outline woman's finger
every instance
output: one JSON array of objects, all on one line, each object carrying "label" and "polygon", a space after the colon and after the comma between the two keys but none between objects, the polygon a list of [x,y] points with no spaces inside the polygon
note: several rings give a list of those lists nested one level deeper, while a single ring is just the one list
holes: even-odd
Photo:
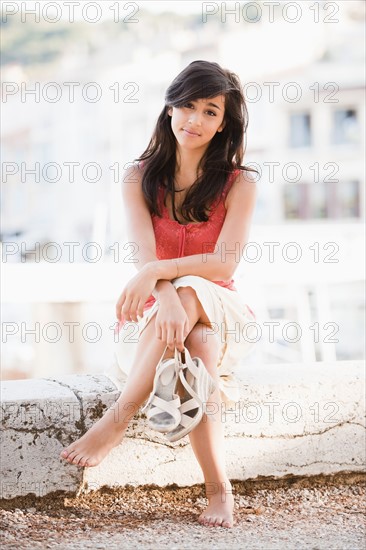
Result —
[{"label": "woman's finger", "polygon": [[144,312],[144,302],[140,300],[138,304],[137,311],[137,315],[141,317],[142,319]]},{"label": "woman's finger", "polygon": [[121,320],[121,313],[122,307],[124,303],[125,299],[125,295],[126,294],[122,293],[116,305],[116,315],[117,319]]},{"label": "woman's finger", "polygon": [[173,350],[175,345],[175,329],[170,325],[169,324],[167,331],[167,344],[170,350]]},{"label": "woman's finger", "polygon": [[161,326],[161,339],[166,345],[167,343],[167,334],[166,330],[164,326]]},{"label": "woman's finger", "polygon": [[130,315],[131,305],[131,299],[127,298],[126,299],[122,307],[122,313],[124,317],[127,321],[131,321],[132,320]]},{"label": "woman's finger", "polygon": [[178,350],[182,352],[184,349],[184,337],[183,326],[182,326],[178,328],[176,332],[176,346],[178,349]]},{"label": "woman's finger", "polygon": [[155,331],[156,337],[157,339],[161,339],[162,333],[161,326],[159,320],[159,316],[157,315],[159,314],[155,315]]},{"label": "woman's finger", "polygon": [[183,329],[184,341],[188,335],[190,331],[189,330],[189,323],[188,316],[184,324],[184,331]]},{"label": "woman's finger", "polygon": [[138,322],[137,313],[139,298],[136,298],[136,299],[132,301],[130,308],[130,313],[131,317],[134,322]]}]

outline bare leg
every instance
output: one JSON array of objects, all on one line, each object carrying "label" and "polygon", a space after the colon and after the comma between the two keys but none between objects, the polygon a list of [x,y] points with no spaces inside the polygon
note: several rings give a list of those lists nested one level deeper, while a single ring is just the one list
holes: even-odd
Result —
[{"label": "bare leg", "polygon": [[[121,443],[129,423],[147,397],[152,389],[156,366],[167,344],[156,338],[155,329],[155,317],[154,315],[140,336],[136,354],[136,358],[122,392],[115,404],[80,438],[64,449],[60,454],[60,458],[64,459],[73,464],[83,467],[97,466],[113,448]],[[197,299],[195,304],[189,298],[189,311],[188,315],[190,331],[200,318],[202,313],[205,317],[202,321],[208,320]],[[195,292],[191,288],[178,289],[178,294],[182,295],[180,291],[189,290],[196,296]],[[173,356],[173,352],[167,349],[166,358]],[[182,305],[186,301],[181,297]]]},{"label": "bare leg", "polygon": [[[155,337],[155,316],[153,316],[141,335],[138,343],[135,361],[122,392],[118,399],[94,425],[80,438],[67,447],[61,452],[60,457],[72,463],[82,467],[86,466],[90,467],[98,465],[113,448],[121,443],[129,423],[149,394],[152,388],[156,365],[165,349],[166,344]],[[169,358],[172,354],[168,348],[165,356]]]},{"label": "bare leg", "polygon": [[[216,389],[209,399],[208,409],[209,413],[203,415],[203,419],[195,429],[190,432],[189,436],[192,448],[201,467],[204,477],[206,489],[206,493],[209,503],[207,508],[200,516],[198,520],[202,525],[229,527],[233,527],[233,516],[234,498],[232,494],[232,487],[226,473],[225,458],[225,449],[224,426],[221,419],[221,401],[220,390]],[[202,330],[203,326],[198,323],[186,338],[185,345],[189,350],[191,355],[200,357],[204,363],[207,369],[218,385],[219,378],[217,368],[220,346],[218,339],[213,340],[211,335],[207,337],[208,342],[204,341]]]},{"label": "bare leg", "polygon": [[[165,347],[165,343],[157,339],[155,333],[155,324],[152,319],[141,335],[138,347],[137,360],[132,368],[124,389],[117,401],[87,433],[64,450],[60,456],[69,462],[81,466],[95,466],[101,462],[113,447],[121,443],[129,422],[151,391],[156,365]],[[217,389],[210,398],[212,414],[205,415],[200,423],[189,435],[194,452],[203,472],[206,486],[206,492],[209,503],[207,508],[199,518],[199,522],[206,525],[229,527],[233,525],[232,513],[234,504],[230,482],[225,472],[224,449],[224,433],[219,414],[220,408],[220,393]],[[217,366],[219,343],[216,339],[216,348],[213,336],[209,336],[205,344],[202,335],[202,329],[209,321],[193,289],[189,287],[180,287],[177,292],[188,316],[190,332],[184,342],[192,356],[199,355],[214,379],[218,382]]]}]

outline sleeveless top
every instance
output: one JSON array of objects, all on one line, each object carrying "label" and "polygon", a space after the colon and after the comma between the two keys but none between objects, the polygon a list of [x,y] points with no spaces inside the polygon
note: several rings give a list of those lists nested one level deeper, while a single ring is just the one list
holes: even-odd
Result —
[{"label": "sleeveless top", "polygon": [[[158,260],[162,260],[182,257],[196,254],[213,253],[215,250],[215,246],[226,217],[226,209],[224,205],[226,197],[235,179],[240,172],[239,168],[228,175],[227,181],[220,197],[212,204],[209,219],[205,222],[196,222],[188,223],[184,225],[175,220],[170,219],[168,210],[164,203],[164,189],[161,185],[158,192],[158,202],[161,209],[162,216],[161,218],[153,213],[151,215],[155,235],[156,245],[156,255]],[[233,279],[226,281],[211,281],[214,283],[227,289],[236,291]],[[144,306],[143,310],[150,308],[156,300],[154,296],[150,295]]]}]

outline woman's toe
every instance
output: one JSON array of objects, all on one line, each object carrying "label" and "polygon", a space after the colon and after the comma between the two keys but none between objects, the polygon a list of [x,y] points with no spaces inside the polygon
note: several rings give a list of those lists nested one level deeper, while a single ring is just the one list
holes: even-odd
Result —
[{"label": "woman's toe", "polygon": [[63,453],[61,453],[64,458],[69,458],[69,456],[72,452],[72,449],[71,449],[69,447],[65,448],[62,452]]},{"label": "woman's toe", "polygon": [[76,451],[72,451],[68,454],[67,459],[70,463],[72,463],[74,458],[76,454]]},{"label": "woman's toe", "polygon": [[81,457],[83,458],[79,461],[79,465],[83,467],[87,466],[88,462],[88,461],[87,457]]},{"label": "woman's toe", "polygon": [[79,463],[81,459],[82,461],[83,456],[79,454],[76,454],[76,455],[73,460],[73,463],[77,465],[81,465]]},{"label": "woman's toe", "polygon": [[206,525],[208,526],[212,525],[212,517],[210,516],[208,516],[206,520]]},{"label": "woman's toe", "polygon": [[224,521],[223,521],[221,525],[224,527],[228,528],[232,527],[232,525],[230,521],[226,520]]}]

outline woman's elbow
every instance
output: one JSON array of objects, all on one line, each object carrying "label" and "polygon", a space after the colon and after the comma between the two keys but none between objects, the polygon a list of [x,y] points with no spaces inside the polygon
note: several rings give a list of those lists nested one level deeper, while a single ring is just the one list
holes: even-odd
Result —
[{"label": "woman's elbow", "polygon": [[239,265],[235,262],[225,262],[222,267],[223,267],[222,273],[223,277],[223,280],[227,281],[232,279],[236,270],[238,266]]}]

